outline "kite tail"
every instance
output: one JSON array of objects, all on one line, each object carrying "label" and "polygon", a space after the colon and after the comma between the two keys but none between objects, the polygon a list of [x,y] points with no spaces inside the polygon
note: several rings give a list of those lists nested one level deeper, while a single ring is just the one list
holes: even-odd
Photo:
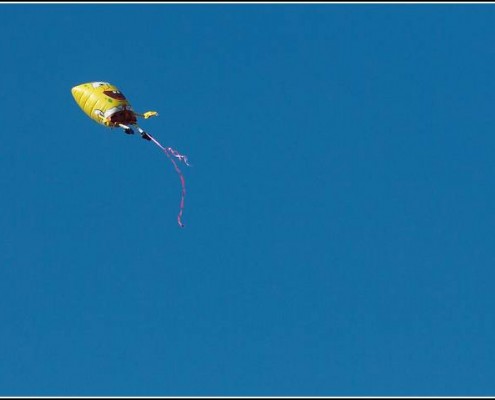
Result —
[{"label": "kite tail", "polygon": [[185,163],[188,167],[190,165],[188,162],[187,157],[179,153],[175,150],[170,147],[166,148],[161,145],[157,140],[148,133],[148,135],[151,139],[167,156],[172,163],[180,179],[182,188],[181,195],[180,209],[177,218],[178,223],[183,229],[184,225],[182,222],[182,217],[184,206],[186,191],[185,184],[185,180],[183,175],[180,169],[175,161],[172,157],[174,157]]}]

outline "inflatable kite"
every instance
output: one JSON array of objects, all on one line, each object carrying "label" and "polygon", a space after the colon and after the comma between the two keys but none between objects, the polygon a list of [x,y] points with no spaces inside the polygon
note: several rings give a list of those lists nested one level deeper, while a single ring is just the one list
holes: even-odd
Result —
[{"label": "inflatable kite", "polygon": [[142,129],[137,123],[137,118],[140,117],[146,119],[159,115],[154,111],[148,111],[142,114],[135,112],[123,93],[117,87],[106,82],[89,82],[73,87],[71,91],[76,102],[87,115],[96,122],[110,128],[122,128],[126,134],[134,134],[132,127],[135,126],[143,139],[153,142],[165,153],[172,163],[181,180],[182,189],[180,206],[180,210],[177,219],[180,226],[184,227],[182,220],[182,215],[184,207],[185,192],[185,181],[182,173],[174,159],[175,158],[183,162],[189,166],[187,157],[179,153],[170,147],[163,147],[157,140]]}]

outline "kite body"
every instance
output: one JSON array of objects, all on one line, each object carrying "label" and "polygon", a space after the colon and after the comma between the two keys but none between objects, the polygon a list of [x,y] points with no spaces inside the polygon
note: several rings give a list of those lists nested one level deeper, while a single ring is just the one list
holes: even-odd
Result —
[{"label": "kite body", "polygon": [[[92,119],[96,122],[110,128],[121,127],[127,134],[132,134],[131,125],[137,125],[137,117],[142,117],[146,118],[159,115],[154,111],[149,111],[143,114],[136,113],[122,92],[115,86],[106,82],[91,82],[81,84],[72,88],[72,94],[75,100],[82,110]],[[143,138],[150,140],[143,130],[137,127]]]},{"label": "kite body", "polygon": [[186,157],[170,147],[165,148],[154,138],[137,125],[137,117],[148,118],[159,114],[154,111],[149,111],[142,114],[135,112],[129,102],[121,91],[115,86],[106,82],[95,81],[81,84],[70,89],[75,100],[80,107],[91,119],[100,124],[110,128],[121,127],[126,134],[133,134],[134,132],[131,126],[135,126],[141,135],[143,139],[151,141],[161,148],[173,164],[176,171],[179,175],[182,187],[182,193],[180,207],[180,211],[177,218],[180,226],[184,226],[181,219],[184,206],[185,190],[185,183],[184,178],[174,159],[175,158],[189,166]]},{"label": "kite body", "polygon": [[105,82],[92,82],[79,85],[72,88],[72,93],[77,103],[86,114],[96,122],[109,127],[113,126],[117,126],[118,122],[136,123],[136,119],[130,104],[122,92],[115,86]]}]

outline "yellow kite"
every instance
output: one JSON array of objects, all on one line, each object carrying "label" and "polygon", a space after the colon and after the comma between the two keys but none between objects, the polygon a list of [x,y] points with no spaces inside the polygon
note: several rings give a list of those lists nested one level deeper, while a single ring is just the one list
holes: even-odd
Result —
[{"label": "yellow kite", "polygon": [[131,126],[135,126],[141,135],[143,139],[151,141],[163,151],[173,164],[176,171],[180,178],[182,189],[181,196],[180,209],[177,218],[178,224],[183,228],[182,216],[186,191],[185,186],[185,179],[175,160],[176,159],[184,163],[189,166],[187,157],[170,147],[163,147],[154,137],[147,133],[137,125],[137,117],[148,118],[159,114],[154,111],[149,111],[142,114],[135,112],[126,98],[120,90],[115,86],[106,82],[91,82],[81,84],[72,88],[72,94],[77,103],[86,114],[92,119],[98,123],[111,128],[121,127],[126,134],[133,134],[134,132]]},{"label": "yellow kite", "polygon": [[142,114],[135,112],[129,102],[121,91],[115,86],[106,82],[91,82],[81,84],[72,88],[72,94],[76,102],[89,117],[98,123],[111,128],[119,127],[123,128],[125,133],[130,134],[135,133],[130,126],[136,126],[143,139],[151,140],[150,136],[142,129],[137,124],[137,117],[148,118],[159,114],[154,111],[149,111]]}]

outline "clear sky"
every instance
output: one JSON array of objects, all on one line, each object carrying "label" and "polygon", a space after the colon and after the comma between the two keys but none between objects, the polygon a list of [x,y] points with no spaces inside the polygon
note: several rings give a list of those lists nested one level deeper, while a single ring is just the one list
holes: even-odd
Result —
[{"label": "clear sky", "polygon": [[[161,396],[332,396],[495,395],[495,317],[495,189],[495,5],[439,4],[199,4],[2,4],[0,10],[2,140],[0,150],[0,395]],[[161,115],[141,124],[163,144],[187,154],[193,167],[183,167],[187,188],[183,230],[175,222],[180,200],[180,182],[168,158],[150,142],[96,124],[81,111],[69,92],[73,86],[90,81],[108,81],[120,88],[137,111],[157,110]]]}]

